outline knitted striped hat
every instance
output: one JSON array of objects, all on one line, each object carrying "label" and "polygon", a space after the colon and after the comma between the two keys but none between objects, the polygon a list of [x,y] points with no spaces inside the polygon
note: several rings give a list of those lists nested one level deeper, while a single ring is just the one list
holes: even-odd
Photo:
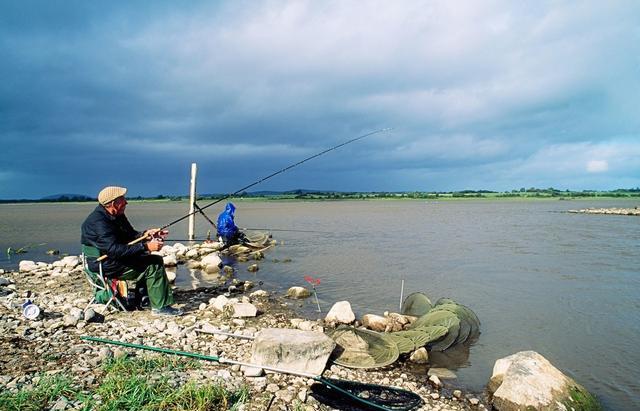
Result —
[{"label": "knitted striped hat", "polygon": [[98,201],[101,205],[105,205],[113,201],[117,198],[125,195],[128,189],[121,187],[113,186],[109,186],[104,188],[99,192],[98,197]]}]

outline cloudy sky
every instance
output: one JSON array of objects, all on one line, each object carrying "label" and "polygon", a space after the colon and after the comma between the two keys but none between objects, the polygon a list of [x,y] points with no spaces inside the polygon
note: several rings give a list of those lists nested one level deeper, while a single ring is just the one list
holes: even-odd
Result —
[{"label": "cloudy sky", "polygon": [[104,185],[127,185],[131,195],[187,194],[191,162],[199,164],[198,189],[200,193],[231,192],[324,149],[375,130],[391,127],[393,131],[378,133],[313,160],[256,186],[254,190],[322,189],[369,191],[442,191],[472,189],[507,190],[528,187],[571,189],[614,189],[640,186],[640,3],[636,1],[310,1],[147,2],[17,1],[0,2],[0,198],[35,198],[58,193],[96,194]]}]

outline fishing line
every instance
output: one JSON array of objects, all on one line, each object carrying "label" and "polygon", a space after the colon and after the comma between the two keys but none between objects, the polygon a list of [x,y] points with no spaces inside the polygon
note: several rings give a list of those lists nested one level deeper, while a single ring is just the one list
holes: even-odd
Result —
[{"label": "fishing line", "polygon": [[239,229],[243,230],[256,231],[269,231],[290,232],[309,233],[328,234],[335,234],[332,232],[321,231],[311,230],[307,230],[285,229],[263,228],[248,228],[243,227]]},{"label": "fishing line", "polygon": [[[246,186],[241,188],[230,194],[228,194],[213,202],[199,208],[201,211],[220,202],[244,191],[271,178],[315,158],[344,146],[372,135],[383,132],[390,131],[392,128],[384,128],[365,134],[342,143],[322,151],[295,163],[290,165]],[[165,229],[187,218],[199,211],[195,211],[175,220],[160,228]]]},{"label": "fishing line", "polygon": [[[349,140],[324,150],[311,156],[297,162],[277,171],[250,184],[220,198],[202,207],[197,207],[198,209],[179,218],[163,226],[159,230],[161,231],[185,219],[194,214],[214,205],[224,200],[234,196],[277,175],[282,173],[315,158],[337,149],[346,145],[365,138],[372,135],[392,130],[392,128],[382,128]],[[128,245],[133,245],[147,238],[145,235],[128,243]],[[106,258],[106,256],[102,256],[98,260]]]},{"label": "fishing line", "polygon": [[217,227],[215,223],[203,212],[202,208],[199,207],[195,201],[194,202],[193,204],[196,209],[212,226],[216,229],[217,229]]}]

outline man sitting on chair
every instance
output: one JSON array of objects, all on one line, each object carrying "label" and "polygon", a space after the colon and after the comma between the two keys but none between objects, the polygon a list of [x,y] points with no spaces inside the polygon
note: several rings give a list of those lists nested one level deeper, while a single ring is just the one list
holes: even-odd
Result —
[{"label": "man sitting on chair", "polygon": [[[124,214],[127,203],[125,198],[126,188],[109,186],[101,190],[98,196],[99,204],[82,224],[81,244],[98,248],[101,255],[108,257],[102,261],[103,273],[105,277],[140,282],[144,280],[153,314],[174,316],[181,315],[182,311],[171,306],[174,302],[173,296],[165,270],[162,257],[149,252],[161,250],[163,243],[162,238],[158,237],[159,229],[149,229],[143,232],[139,232],[134,229]],[[90,271],[99,272],[99,262],[94,259],[88,259],[88,264]],[[128,243],[140,237],[146,237],[143,241],[130,245]]]}]

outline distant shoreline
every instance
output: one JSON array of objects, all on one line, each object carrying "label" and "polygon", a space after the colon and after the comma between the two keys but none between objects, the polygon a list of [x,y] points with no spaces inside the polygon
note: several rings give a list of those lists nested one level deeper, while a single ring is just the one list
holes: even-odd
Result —
[{"label": "distant shoreline", "polygon": [[[617,195],[613,194],[566,196],[538,195],[507,195],[485,194],[457,195],[444,194],[436,195],[414,196],[409,194],[393,195],[316,195],[318,194],[298,196],[289,195],[267,196],[252,196],[230,197],[221,201],[248,202],[261,201],[293,201],[297,202],[314,201],[415,201],[438,202],[450,202],[478,200],[485,201],[570,201],[607,200],[636,201],[640,204],[640,193],[635,193],[631,195]],[[66,200],[62,201],[46,200],[0,200],[0,205],[39,204],[95,204],[98,200]],[[189,202],[188,197],[178,198],[128,198],[129,203],[150,203]],[[203,204],[220,200],[215,197],[202,197],[197,200]]]}]

